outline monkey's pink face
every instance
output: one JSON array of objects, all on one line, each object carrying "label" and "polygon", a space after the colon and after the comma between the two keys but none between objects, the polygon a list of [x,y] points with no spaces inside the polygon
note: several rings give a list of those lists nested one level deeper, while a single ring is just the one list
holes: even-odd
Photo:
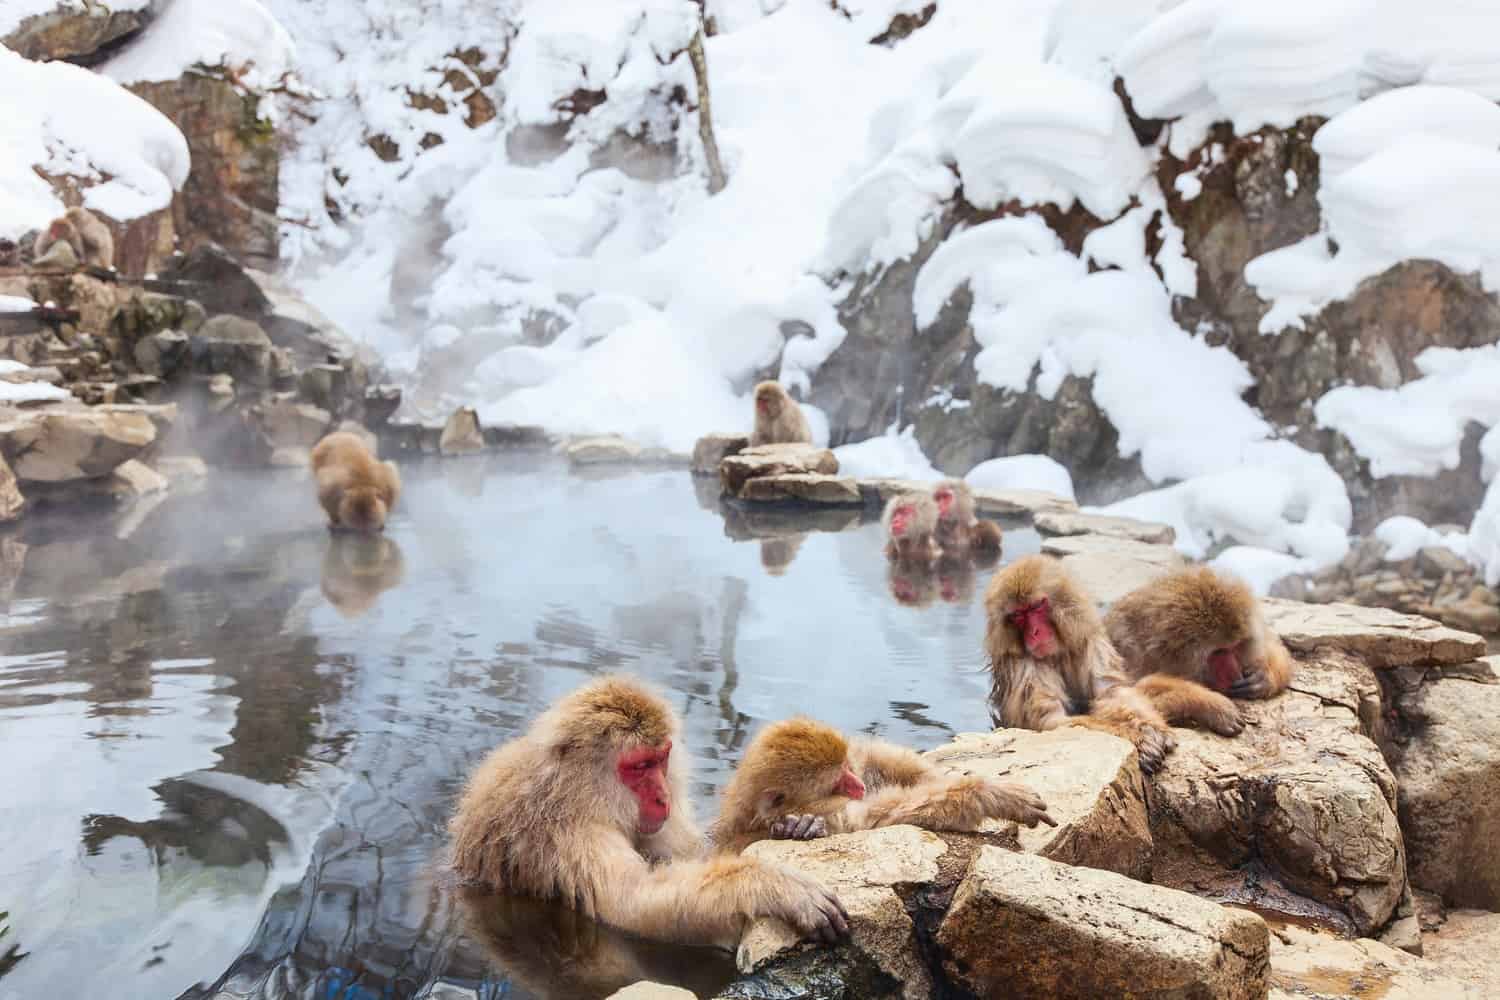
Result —
[{"label": "monkey's pink face", "polygon": [[902,539],[909,534],[916,511],[912,505],[904,504],[898,506],[893,510],[890,522],[890,532],[893,538]]},{"label": "monkey's pink face", "polygon": [[856,800],[863,799],[866,790],[863,782],[853,771],[846,761],[839,772],[833,784],[832,795],[841,796]]},{"label": "monkey's pink face", "polygon": [[944,487],[935,492],[934,499],[938,507],[940,517],[947,517],[955,501],[955,495],[952,489]]},{"label": "monkey's pink face", "polygon": [[1058,652],[1058,643],[1050,612],[1050,601],[1046,596],[1013,610],[1006,617],[1021,636],[1029,655],[1039,658],[1050,658]]},{"label": "monkey's pink face", "polygon": [[779,413],[780,407],[779,402],[773,394],[769,393],[763,393],[756,396],[756,408],[758,413],[762,415],[774,417]]},{"label": "monkey's pink face", "polygon": [[1222,693],[1227,693],[1230,689],[1245,673],[1248,640],[1242,640],[1236,644],[1215,649],[1208,654],[1207,661],[1209,686]]},{"label": "monkey's pink face", "polygon": [[670,741],[661,747],[636,749],[622,753],[616,763],[617,778],[636,797],[638,804],[638,831],[643,834],[653,834],[659,831],[670,816],[670,789],[666,778],[671,747]]}]

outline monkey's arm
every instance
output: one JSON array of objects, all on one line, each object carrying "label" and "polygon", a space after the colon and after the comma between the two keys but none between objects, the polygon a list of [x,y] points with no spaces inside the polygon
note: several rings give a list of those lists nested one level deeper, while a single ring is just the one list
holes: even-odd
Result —
[{"label": "monkey's arm", "polygon": [[1149,774],[1159,769],[1168,753],[1175,748],[1175,739],[1166,721],[1147,696],[1133,686],[1123,684],[1109,687],[1091,704],[1089,713],[1074,720],[1075,725],[1106,732],[1125,739],[1135,745],[1143,771]]},{"label": "monkey's arm", "polygon": [[1026,786],[1018,783],[994,781],[970,775],[948,778],[935,778],[915,787],[891,787],[852,804],[829,820],[830,832],[844,832],[901,824],[909,824],[928,829],[964,832],[976,831],[986,818],[1013,820],[1032,827],[1042,822],[1055,826],[1042,799]]},{"label": "monkey's arm", "polygon": [[1196,723],[1222,736],[1233,736],[1242,731],[1244,725],[1239,708],[1227,697],[1196,682],[1161,673],[1155,673],[1142,678],[1134,686],[1170,723]]},{"label": "monkey's arm", "polygon": [[851,743],[850,752],[851,762],[871,793],[889,786],[911,786],[942,774],[937,768],[911,749],[882,741],[871,739],[858,739]]}]

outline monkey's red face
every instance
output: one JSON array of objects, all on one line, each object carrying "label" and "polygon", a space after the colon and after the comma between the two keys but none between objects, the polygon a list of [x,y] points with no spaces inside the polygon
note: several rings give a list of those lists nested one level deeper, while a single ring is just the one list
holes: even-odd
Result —
[{"label": "monkey's red face", "polygon": [[915,507],[903,504],[894,509],[890,522],[890,533],[895,538],[904,538],[908,533],[911,527],[911,523],[915,516]]},{"label": "monkey's red face", "polygon": [[1248,640],[1243,640],[1235,645],[1218,648],[1209,653],[1207,660],[1209,686],[1222,693],[1227,693],[1233,684],[1244,675],[1244,660]]},{"label": "monkey's red face", "polygon": [[954,492],[948,488],[941,488],[934,494],[934,498],[939,510],[940,517],[947,517],[953,505],[955,498]]},{"label": "monkey's red face", "polygon": [[756,397],[756,406],[758,414],[775,417],[780,409],[774,396],[769,393],[764,393]]},{"label": "monkey's red face", "polygon": [[669,742],[660,747],[635,749],[622,753],[615,764],[619,781],[636,797],[638,804],[638,831],[643,834],[653,834],[660,830],[670,816],[670,789],[666,778],[671,747]]},{"label": "monkey's red face", "polygon": [[1049,658],[1057,653],[1058,646],[1056,634],[1050,614],[1050,601],[1046,596],[1009,612],[1008,619],[1021,635],[1027,651],[1030,655],[1040,658]]},{"label": "monkey's red face", "polygon": [[833,794],[856,800],[862,799],[865,794],[865,786],[846,761],[841,769],[833,787]]}]

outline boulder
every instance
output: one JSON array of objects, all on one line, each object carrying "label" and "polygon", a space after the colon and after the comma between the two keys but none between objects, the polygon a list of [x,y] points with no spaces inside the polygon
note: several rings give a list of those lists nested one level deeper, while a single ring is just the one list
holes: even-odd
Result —
[{"label": "boulder", "polygon": [[1477,910],[1457,910],[1449,912],[1440,927],[1424,935],[1423,956],[1444,974],[1468,983],[1480,990],[1484,997],[1500,997],[1500,967],[1494,958],[1500,954],[1500,913]]},{"label": "boulder", "polygon": [[[1271,940],[1269,986],[1271,1000],[1321,1000],[1325,998],[1379,998],[1383,1000],[1478,1000],[1491,995],[1452,975],[1437,962],[1408,954],[1369,939],[1350,940],[1292,924],[1278,926]],[[1486,955],[1485,964],[1493,966],[1492,960]]]},{"label": "boulder", "polygon": [[689,465],[691,460],[688,456],[661,448],[645,447],[618,435],[606,435],[574,439],[563,446],[563,453],[572,466],[578,467],[602,465],[669,465],[682,466]]},{"label": "boulder", "polygon": [[170,480],[138,459],[133,459],[123,463],[112,472],[108,481],[108,491],[116,500],[125,501],[168,491]]},{"label": "boulder", "polygon": [[190,335],[178,330],[167,330],[150,335],[137,341],[132,352],[134,361],[143,373],[160,377],[171,377],[189,356]]},{"label": "boulder", "polygon": [[269,385],[275,365],[273,357],[274,345],[265,331],[257,323],[232,315],[218,315],[207,320],[189,340],[189,351],[195,372],[213,375],[228,375],[237,381],[259,386]]},{"label": "boulder", "polygon": [[1042,511],[1034,519],[1034,524],[1039,533],[1048,536],[1100,535],[1156,545],[1172,545],[1175,540],[1175,531],[1170,525],[1115,516],[1075,512]]},{"label": "boulder", "polygon": [[1059,558],[1100,606],[1110,605],[1134,589],[1186,565],[1185,560],[1171,547],[1104,535],[1074,535],[1045,538],[1042,544],[1042,552]]},{"label": "boulder", "polygon": [[189,484],[206,479],[208,474],[207,466],[203,459],[196,455],[163,455],[152,460],[153,467],[174,487],[185,484]]},{"label": "boulder", "polygon": [[138,407],[87,407],[80,404],[60,404],[28,410],[0,406],[0,453],[8,458],[16,476],[23,481],[54,483],[105,476],[128,460],[136,457],[157,438],[157,429],[151,418]]},{"label": "boulder", "polygon": [[20,518],[25,508],[25,499],[19,488],[16,474],[4,457],[0,454],[0,522],[12,522]]},{"label": "boulder", "polygon": [[1396,695],[1395,706],[1405,734],[1391,754],[1399,791],[1399,813],[1406,840],[1412,882],[1415,886],[1441,895],[1448,905],[1500,909],[1500,738],[1500,679],[1491,668],[1499,658],[1492,658],[1483,671],[1436,671],[1413,689]]},{"label": "boulder", "polygon": [[327,411],[308,403],[295,402],[292,398],[284,398],[252,408],[251,416],[265,442],[274,450],[281,448],[310,448],[332,428],[333,416]]},{"label": "boulder", "polygon": [[1108,870],[1142,880],[1151,878],[1153,847],[1145,784],[1134,747],[1126,740],[1097,731],[1075,727],[1064,727],[1045,733],[1008,729],[989,734],[968,733],[926,754],[927,758],[953,771],[1025,783],[1041,795],[1058,825],[1054,828],[1043,825],[1029,829],[1010,822],[987,821],[985,831],[1004,831],[1006,840],[1017,839],[1023,851],[1068,864]]},{"label": "boulder", "polygon": [[974,489],[973,493],[978,514],[997,517],[1014,516],[1031,516],[1048,512],[1068,513],[1077,511],[1077,505],[1073,500],[1047,491],[1023,489]]},{"label": "boulder", "polygon": [[1397,815],[1396,781],[1376,745],[1364,734],[1379,712],[1379,686],[1372,671],[1358,661],[1334,652],[1297,664],[1290,691],[1269,701],[1243,703],[1248,725],[1234,739],[1186,728],[1175,730],[1179,744],[1153,779],[1150,822],[1156,850],[1153,880],[1223,901],[1254,906],[1258,911],[1323,923],[1347,933],[1372,934],[1393,916],[1406,891],[1405,847]]},{"label": "boulder", "polygon": [[1277,599],[1265,599],[1262,604],[1267,622],[1293,651],[1307,653],[1323,650],[1339,650],[1361,658],[1372,668],[1457,664],[1472,661],[1486,652],[1486,642],[1479,636],[1449,628],[1429,619],[1383,609],[1345,604],[1307,604]]},{"label": "boulder", "polygon": [[610,995],[606,1000],[697,1000],[695,994],[685,988],[643,981],[624,988]]},{"label": "boulder", "polygon": [[54,0],[49,9],[47,4],[32,5],[39,12],[23,17],[11,31],[0,38],[0,43],[28,59],[37,61],[77,59],[88,63],[105,47],[119,44],[146,27],[163,7],[161,0],[121,5],[128,9],[117,11],[106,4],[92,3],[87,0]]},{"label": "boulder", "polygon": [[471,454],[483,451],[485,444],[477,413],[473,408],[463,407],[455,411],[444,426],[439,441],[439,449],[442,455],[460,455]]},{"label": "boulder", "polygon": [[755,477],[745,482],[738,495],[742,500],[760,502],[797,501],[821,505],[863,506],[863,500],[858,483],[852,477],[801,473],[789,473]]},{"label": "boulder", "polygon": [[948,978],[977,997],[1054,1000],[1130,997],[1182,1000],[1258,1000],[1266,995],[1268,932],[1264,921],[1253,913],[1227,908],[1180,891],[1139,882],[1112,872],[1069,866],[1031,855],[986,846],[980,851],[959,887],[935,937]]},{"label": "boulder", "polygon": [[699,439],[695,445],[691,462],[691,470],[697,475],[716,476],[723,459],[744,449],[749,444],[747,435],[711,434]]},{"label": "boulder", "polygon": [[838,471],[838,461],[831,451],[806,444],[774,444],[746,448],[724,459],[719,466],[719,473],[724,492],[737,497],[747,481],[758,477],[789,474],[806,474],[835,475]]}]

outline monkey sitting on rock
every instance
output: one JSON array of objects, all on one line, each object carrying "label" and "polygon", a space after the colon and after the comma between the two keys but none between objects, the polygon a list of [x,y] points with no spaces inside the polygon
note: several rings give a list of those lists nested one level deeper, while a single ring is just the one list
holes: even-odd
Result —
[{"label": "monkey sitting on rock", "polygon": [[[49,267],[68,268],[84,265],[108,270],[115,266],[115,243],[109,228],[97,215],[87,209],[76,206],[68,209],[64,215],[55,219],[38,234],[33,244],[33,266],[45,268]],[[57,248],[66,247],[66,252]]]}]

